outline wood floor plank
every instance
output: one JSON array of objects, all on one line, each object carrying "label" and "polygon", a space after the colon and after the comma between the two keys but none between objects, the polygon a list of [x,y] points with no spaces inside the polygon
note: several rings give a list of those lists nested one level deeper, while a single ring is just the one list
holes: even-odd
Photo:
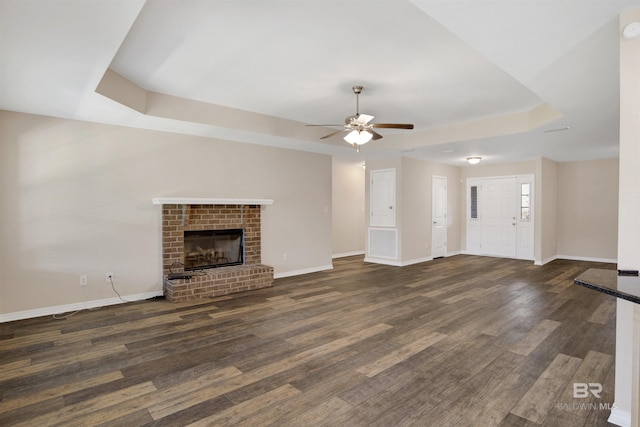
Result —
[{"label": "wood floor plank", "polygon": [[616,308],[616,301],[613,297],[603,301],[588,319],[588,321],[605,325],[615,314]]},{"label": "wood floor plank", "polygon": [[544,319],[528,334],[524,338],[509,349],[511,352],[525,356],[529,354],[560,325],[560,322]]},{"label": "wood floor plank", "polygon": [[[92,398],[86,401],[72,405],[66,406],[52,415],[46,414],[16,425],[22,427],[27,427],[41,424],[45,425],[62,424],[66,426],[76,425],[80,426],[93,425],[98,424],[93,415],[103,408],[113,406],[131,399],[136,396],[145,395],[157,390],[150,381],[129,387],[125,389]],[[73,419],[85,415],[88,419],[74,423]]]},{"label": "wood floor plank", "polygon": [[35,404],[70,393],[80,390],[92,387],[99,384],[103,384],[123,378],[122,372],[116,371],[94,377],[89,380],[67,384],[47,389],[40,392],[27,395],[11,399],[11,398],[0,401],[0,413],[8,412],[21,407]]},{"label": "wood floor plank", "polygon": [[426,336],[411,343],[405,345],[370,364],[358,368],[357,371],[369,377],[372,377],[386,370],[392,366],[402,362],[417,353],[427,348],[446,337],[446,335],[434,332]]},{"label": "wood floor plank", "polygon": [[559,354],[547,368],[529,390],[516,405],[512,410],[511,413],[538,424],[542,423],[566,385],[570,380],[582,361],[581,359]]},{"label": "wood floor plank", "polygon": [[192,427],[205,427],[215,425],[222,425],[226,426],[239,425],[246,425],[249,418],[257,412],[273,406],[284,404],[287,400],[302,392],[289,384],[280,387],[255,398],[238,404],[221,412],[202,419],[187,426]]},{"label": "wood floor plank", "polygon": [[54,370],[68,365],[73,363],[77,363],[115,353],[122,353],[126,352],[126,347],[122,345],[118,346],[105,345],[103,346],[95,346],[89,351],[78,353],[73,353],[73,356],[50,362],[39,363],[4,371],[0,371],[0,382],[11,379],[18,378],[27,374],[32,374],[41,372]]},{"label": "wood floor plank", "polygon": [[461,427],[475,427],[479,426],[488,427],[496,426],[500,425],[511,409],[515,405],[531,386],[533,381],[529,382],[528,379],[514,373],[510,373],[496,385],[494,393],[492,393],[491,398],[486,400],[482,405],[478,405],[465,414],[461,419],[457,421],[457,425]]},{"label": "wood floor plank", "polygon": [[[587,355],[583,360],[558,400],[560,409],[575,415],[579,415],[585,418],[588,414],[589,410],[585,411],[585,407],[597,406],[598,403],[603,402],[601,394],[605,391],[604,386],[605,380],[614,363],[614,356],[593,351],[589,351]],[[575,393],[575,384],[587,384],[586,398],[581,395],[586,393],[579,393],[579,397],[574,397]],[[590,390],[595,390],[598,396],[594,395]],[[579,392],[583,392],[585,390],[579,390]],[[592,388],[589,384],[593,384]]]}]

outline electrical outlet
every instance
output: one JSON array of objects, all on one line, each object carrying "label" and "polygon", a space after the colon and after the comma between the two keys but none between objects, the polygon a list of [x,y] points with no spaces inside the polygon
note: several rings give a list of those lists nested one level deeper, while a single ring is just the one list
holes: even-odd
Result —
[{"label": "electrical outlet", "polygon": [[114,274],[110,272],[105,274],[105,282],[110,283],[112,282],[114,278]]},{"label": "electrical outlet", "polygon": [[80,286],[87,286],[88,284],[88,279],[87,275],[80,275]]},{"label": "electrical outlet", "polygon": [[282,261],[287,261],[288,257],[287,253],[283,253],[282,259],[284,260]]}]

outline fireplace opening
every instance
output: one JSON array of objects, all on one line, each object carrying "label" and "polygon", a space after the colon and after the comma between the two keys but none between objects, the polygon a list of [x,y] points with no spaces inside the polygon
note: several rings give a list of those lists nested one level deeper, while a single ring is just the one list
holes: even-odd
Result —
[{"label": "fireplace opening", "polygon": [[226,266],[239,265],[244,263],[244,229],[227,229],[225,230],[210,230],[184,231],[184,269],[188,271]]}]

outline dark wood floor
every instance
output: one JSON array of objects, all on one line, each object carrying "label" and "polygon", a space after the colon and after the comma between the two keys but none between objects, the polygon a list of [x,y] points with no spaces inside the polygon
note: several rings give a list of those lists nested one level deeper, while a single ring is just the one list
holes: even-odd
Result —
[{"label": "dark wood floor", "polygon": [[[335,260],[335,270],[276,280],[273,288],[190,303],[172,304],[159,299],[81,312],[65,320],[42,318],[0,324],[0,425],[123,426],[165,425],[322,426],[604,426],[613,400],[615,332],[615,298],[573,285],[572,279],[588,267],[611,268],[615,265],[557,260],[541,267],[526,261],[460,255],[402,268],[363,263],[361,256]],[[573,383],[602,383],[601,398],[573,398]]]}]

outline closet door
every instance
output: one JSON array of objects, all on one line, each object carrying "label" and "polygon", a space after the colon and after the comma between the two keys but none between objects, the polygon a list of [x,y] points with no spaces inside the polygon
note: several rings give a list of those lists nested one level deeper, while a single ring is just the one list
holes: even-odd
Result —
[{"label": "closet door", "polygon": [[381,227],[395,227],[396,223],[396,204],[395,169],[385,169],[381,170],[372,170],[370,174],[371,179],[370,196],[370,209],[371,213],[370,220],[370,226]]},{"label": "closet door", "polygon": [[447,178],[442,176],[432,176],[432,258],[446,257],[447,239]]}]

